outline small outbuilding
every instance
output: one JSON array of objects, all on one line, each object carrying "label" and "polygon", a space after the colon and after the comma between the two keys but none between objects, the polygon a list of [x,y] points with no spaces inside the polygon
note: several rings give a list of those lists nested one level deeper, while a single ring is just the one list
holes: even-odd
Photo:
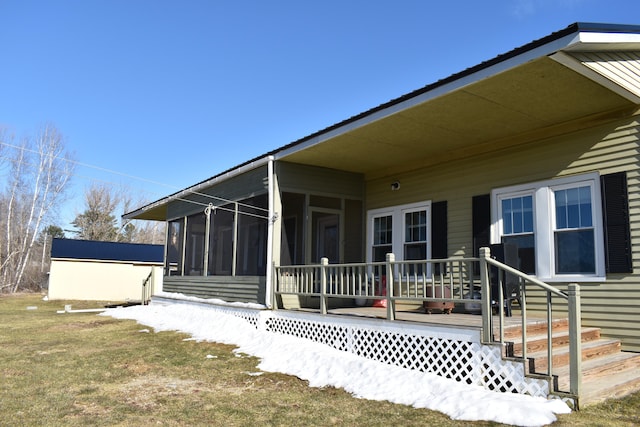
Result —
[{"label": "small outbuilding", "polygon": [[[140,244],[54,238],[52,244],[48,299],[100,300],[105,301],[140,301],[162,289],[162,271],[164,259],[163,245]],[[143,283],[146,293],[143,295]]]}]

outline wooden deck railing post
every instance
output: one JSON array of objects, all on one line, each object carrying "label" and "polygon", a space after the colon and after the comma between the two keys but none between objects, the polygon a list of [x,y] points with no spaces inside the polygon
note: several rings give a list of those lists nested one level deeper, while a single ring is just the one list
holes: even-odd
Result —
[{"label": "wooden deck railing post", "polygon": [[580,286],[575,283],[568,284],[568,312],[569,316],[570,362],[570,393],[579,398],[581,390],[582,378],[582,374],[581,361],[582,357],[581,342],[581,305]]},{"label": "wooden deck railing post", "polygon": [[320,271],[321,287],[320,292],[321,290],[320,301],[320,309],[322,315],[327,314],[327,297],[326,293],[327,289],[327,267],[329,263],[328,258],[324,257],[321,260]]},{"label": "wooden deck railing post", "polygon": [[484,343],[488,343],[493,341],[492,322],[491,291],[489,276],[489,266],[486,260],[490,258],[490,249],[487,247],[483,247],[479,249],[479,262],[480,270],[481,292],[482,318],[482,338]]},{"label": "wooden deck railing post", "polygon": [[394,273],[393,269],[395,260],[395,255],[392,253],[386,253],[386,284],[387,316],[387,320],[395,320],[395,301],[393,300],[394,280]]}]

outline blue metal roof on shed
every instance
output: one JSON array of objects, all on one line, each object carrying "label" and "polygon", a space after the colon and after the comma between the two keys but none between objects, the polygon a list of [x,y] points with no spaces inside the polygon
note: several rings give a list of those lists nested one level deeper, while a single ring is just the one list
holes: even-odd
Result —
[{"label": "blue metal roof on shed", "polygon": [[54,238],[52,242],[51,251],[51,258],[82,259],[117,261],[128,261],[141,262],[162,263],[164,259],[164,245],[139,244],[96,241]]}]

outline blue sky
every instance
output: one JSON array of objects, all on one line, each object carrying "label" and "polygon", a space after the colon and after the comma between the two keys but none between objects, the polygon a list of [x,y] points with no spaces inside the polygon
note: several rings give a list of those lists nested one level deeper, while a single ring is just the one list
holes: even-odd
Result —
[{"label": "blue sky", "polygon": [[499,0],[495,1],[349,0],[207,0],[173,1],[157,0],[0,0],[0,125],[20,137],[33,133],[44,123],[52,123],[66,136],[66,145],[79,163],[72,187],[74,197],[61,212],[61,226],[82,210],[82,192],[93,182],[125,185],[137,196],[152,201],[368,109],[563,28],[576,21],[628,24],[640,24],[640,2],[633,0]]}]

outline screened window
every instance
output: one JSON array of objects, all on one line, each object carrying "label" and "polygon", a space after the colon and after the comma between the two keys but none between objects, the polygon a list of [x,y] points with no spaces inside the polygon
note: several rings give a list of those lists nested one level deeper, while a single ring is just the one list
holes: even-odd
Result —
[{"label": "screened window", "polygon": [[184,219],[169,221],[167,243],[166,266],[165,265],[166,275],[170,276],[182,274],[183,239],[183,225]]},{"label": "screened window", "polygon": [[187,217],[186,238],[185,242],[186,246],[185,269],[184,272],[185,275],[203,275],[204,260],[205,238],[206,217],[203,212],[198,214]]},{"label": "screened window", "polygon": [[227,276],[232,275],[232,271],[234,248],[235,224],[235,205],[229,204],[215,210],[210,214],[209,248],[208,271],[208,275],[218,275]]}]

